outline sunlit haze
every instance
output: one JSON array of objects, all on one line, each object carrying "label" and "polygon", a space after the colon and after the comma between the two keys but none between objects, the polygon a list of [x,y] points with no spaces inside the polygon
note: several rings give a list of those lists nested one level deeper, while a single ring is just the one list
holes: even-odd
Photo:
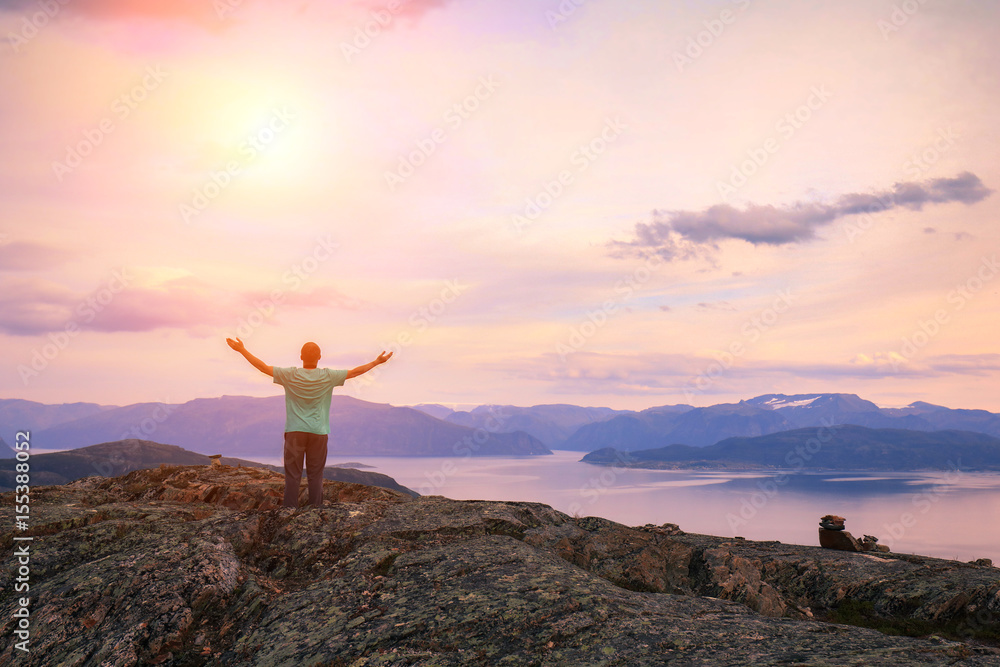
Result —
[{"label": "sunlit haze", "polygon": [[1000,3],[980,1],[623,0],[364,0],[290,3],[273,0],[0,0],[0,207],[0,398],[115,404],[282,392],[225,345],[236,335],[268,365],[297,366],[303,341],[319,343],[324,367],[352,368],[392,349],[392,361],[337,391],[379,403],[514,404],[568,403],[634,409],[674,403],[709,405],[770,393],[849,392],[890,407],[915,401],[999,411],[1000,169],[996,111],[1000,106]]}]

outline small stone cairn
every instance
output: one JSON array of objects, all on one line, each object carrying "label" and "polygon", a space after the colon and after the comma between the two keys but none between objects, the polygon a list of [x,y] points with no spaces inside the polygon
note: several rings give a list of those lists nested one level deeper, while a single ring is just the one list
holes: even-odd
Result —
[{"label": "small stone cairn", "polygon": [[834,515],[825,515],[820,519],[819,538],[821,547],[826,548],[854,552],[878,552],[885,553],[890,551],[888,546],[878,544],[878,538],[867,534],[859,541],[844,529],[846,518]]}]

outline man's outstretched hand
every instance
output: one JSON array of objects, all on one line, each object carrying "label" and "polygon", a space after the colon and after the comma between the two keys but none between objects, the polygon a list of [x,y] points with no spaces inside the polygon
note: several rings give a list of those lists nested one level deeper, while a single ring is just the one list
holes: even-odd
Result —
[{"label": "man's outstretched hand", "polygon": [[350,370],[345,378],[350,379],[359,376],[369,371],[373,368],[386,362],[393,356],[393,352],[389,352],[388,354],[383,350],[376,359],[368,363]]},{"label": "man's outstretched hand", "polygon": [[237,338],[233,339],[227,337],[226,341],[232,349],[242,354],[247,360],[252,365],[266,375],[273,376],[273,367],[268,365],[247,351],[244,344],[241,339]]}]

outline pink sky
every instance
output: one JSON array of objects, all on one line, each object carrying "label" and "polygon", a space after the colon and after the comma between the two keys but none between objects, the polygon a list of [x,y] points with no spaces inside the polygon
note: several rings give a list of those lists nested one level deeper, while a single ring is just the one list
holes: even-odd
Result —
[{"label": "pink sky", "polygon": [[546,0],[281,3],[274,1],[0,0],[0,172],[0,396],[52,403],[82,401],[111,404],[281,393],[224,344],[234,334],[269,365],[296,365],[302,342],[316,340],[328,366],[353,367],[393,348],[392,362],[341,391],[366,400],[396,404],[567,403],[637,409],[671,403],[706,405],[768,393],[851,392],[887,406],[919,401],[1000,411],[1000,352],[996,345],[1000,285],[997,109],[1000,5],[973,1],[908,3],[874,0],[836,2]]}]

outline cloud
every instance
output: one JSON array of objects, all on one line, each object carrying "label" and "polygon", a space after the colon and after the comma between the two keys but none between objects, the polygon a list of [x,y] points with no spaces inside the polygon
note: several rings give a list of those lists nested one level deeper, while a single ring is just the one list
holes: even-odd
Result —
[{"label": "cloud", "polygon": [[702,399],[715,395],[745,394],[749,396],[764,393],[761,387],[784,387],[790,392],[802,393],[797,387],[843,386],[844,382],[883,381],[888,379],[919,380],[949,377],[988,377],[1000,371],[1000,354],[940,355],[921,360],[908,359],[897,353],[860,354],[851,359],[828,363],[814,363],[776,359],[762,360],[742,359],[731,365],[722,363],[723,351],[714,356],[637,353],[603,353],[580,351],[570,355],[545,354],[535,357],[509,360],[491,367],[513,376],[519,381],[543,382],[553,394],[585,394],[599,392],[609,395],[634,396],[638,395],[671,396],[670,401],[705,403]]},{"label": "cloud", "polygon": [[0,238],[0,271],[28,271],[51,268],[60,265],[71,256],[68,251],[38,243],[21,241],[6,243]]},{"label": "cloud", "polygon": [[718,249],[718,242],[731,239],[743,240],[754,245],[782,245],[803,242],[815,238],[817,230],[841,218],[853,215],[875,213],[900,208],[918,211],[927,205],[955,202],[971,205],[988,197],[993,191],[985,186],[979,178],[970,172],[965,172],[954,178],[939,178],[926,181],[897,183],[891,189],[875,193],[850,193],[842,195],[832,203],[796,203],[790,206],[754,205],[739,209],[727,204],[716,205],[701,211],[654,211],[652,223],[638,223],[635,228],[635,238],[629,241],[613,241],[610,245],[616,255],[654,253],[668,260],[704,258]]},{"label": "cloud", "polygon": [[[452,0],[401,0],[401,5],[397,15],[412,19],[418,19],[430,10],[447,5]],[[388,4],[387,0],[367,0],[363,4],[371,11],[376,11],[385,10]]]},{"label": "cloud", "polygon": [[[265,4],[263,0],[53,0],[62,11],[99,20],[126,20],[130,19],[173,20],[214,29],[219,28],[227,18],[251,4]],[[418,19],[430,10],[447,5],[452,0],[403,0],[394,15],[413,20]],[[0,11],[14,12],[26,15],[40,10],[38,0],[0,0]],[[300,13],[314,8],[323,11],[332,8],[338,10],[346,8],[338,4],[322,2],[291,5],[271,0],[270,5],[281,10]],[[366,17],[373,12],[388,11],[388,0],[354,0],[352,11],[362,10]]]},{"label": "cloud", "polygon": [[[220,17],[213,0],[74,0],[64,1],[54,0],[61,11],[103,20],[109,20],[136,18],[177,20],[202,24],[212,20],[218,24]],[[41,10],[37,0],[0,0],[0,11],[27,13]],[[248,0],[218,0],[223,5],[237,7]]]},{"label": "cloud", "polygon": [[67,288],[46,281],[34,280],[7,280],[0,285],[0,331],[16,335],[30,335],[63,329],[66,323],[72,316],[72,306],[78,301],[77,295]]},{"label": "cloud", "polygon": [[738,310],[734,305],[726,301],[718,301],[714,302],[700,302],[696,304],[696,307],[701,310],[713,310],[734,311]]},{"label": "cloud", "polygon": [[267,293],[236,293],[209,285],[193,277],[173,279],[156,286],[132,285],[125,270],[125,280],[111,280],[91,293],[83,294],[44,280],[11,280],[0,283],[0,332],[24,336],[40,335],[73,327],[83,330],[106,332],[137,332],[168,328],[182,329],[196,335],[206,335],[220,328],[232,329],[251,318],[261,317],[266,321],[286,308],[358,309],[366,305],[329,287],[320,287],[312,291],[286,292],[276,301]]}]

